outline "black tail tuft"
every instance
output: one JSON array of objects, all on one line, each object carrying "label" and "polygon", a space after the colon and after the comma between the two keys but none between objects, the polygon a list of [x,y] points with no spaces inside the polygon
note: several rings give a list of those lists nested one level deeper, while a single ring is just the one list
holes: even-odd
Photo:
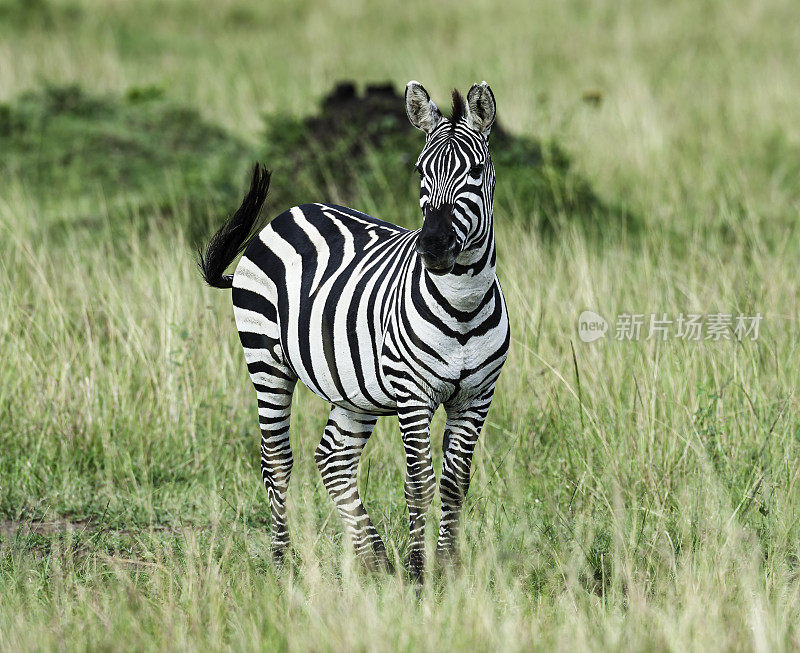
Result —
[{"label": "black tail tuft", "polygon": [[260,210],[266,198],[272,173],[256,163],[253,172],[253,176],[250,189],[239,208],[233,215],[211,238],[204,252],[201,246],[198,251],[198,263],[202,276],[210,286],[224,289],[231,288],[233,275],[224,275],[225,270],[231,263],[245,248],[250,241],[264,226],[263,221],[258,220]]}]

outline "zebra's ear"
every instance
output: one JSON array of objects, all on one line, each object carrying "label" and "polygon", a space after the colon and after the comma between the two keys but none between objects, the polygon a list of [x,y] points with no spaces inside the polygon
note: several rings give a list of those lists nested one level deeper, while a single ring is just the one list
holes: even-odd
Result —
[{"label": "zebra's ear", "polygon": [[409,120],[413,126],[429,134],[438,126],[443,118],[442,114],[434,103],[425,89],[419,82],[412,80],[407,85],[405,94],[406,110]]},{"label": "zebra's ear", "polygon": [[484,81],[479,85],[474,83],[467,95],[467,124],[472,128],[486,136],[488,136],[495,119],[496,113],[496,106],[494,96],[488,84]]}]

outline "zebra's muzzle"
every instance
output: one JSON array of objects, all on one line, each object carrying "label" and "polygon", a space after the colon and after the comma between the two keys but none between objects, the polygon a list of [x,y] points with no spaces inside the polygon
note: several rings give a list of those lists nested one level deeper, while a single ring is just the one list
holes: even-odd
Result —
[{"label": "zebra's muzzle", "polygon": [[426,209],[424,222],[417,241],[416,251],[426,269],[433,274],[448,274],[452,269],[459,251],[459,247],[457,235],[452,223],[453,209],[452,204],[444,204],[439,207]]}]

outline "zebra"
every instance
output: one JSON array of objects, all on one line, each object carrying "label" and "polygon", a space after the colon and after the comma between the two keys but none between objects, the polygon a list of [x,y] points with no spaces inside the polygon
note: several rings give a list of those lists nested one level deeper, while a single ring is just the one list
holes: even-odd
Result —
[{"label": "zebra", "polygon": [[[256,390],[261,437],[261,472],[268,494],[272,530],[271,551],[279,563],[289,545],[285,503],[293,461],[289,435],[291,400],[298,379],[332,407],[314,458],[355,552],[368,568],[392,570],[383,542],[362,503],[356,482],[360,457],[379,416],[397,414],[405,455],[406,469],[404,492],[408,510],[410,541],[406,566],[412,578],[421,579],[425,568],[424,529],[436,482],[431,456],[430,421],[440,404],[447,410],[440,489],[442,510],[436,554],[446,561],[454,556],[462,505],[470,483],[471,460],[511,341],[507,309],[497,276],[493,216],[494,170],[487,143],[496,112],[494,95],[486,82],[473,85],[465,98],[454,89],[450,119],[444,117],[421,84],[411,80],[405,90],[406,111],[411,124],[426,134],[425,144],[414,166],[420,177],[421,228],[411,231],[346,207],[323,203],[303,204],[278,215],[262,229],[258,216],[268,190],[271,174],[256,163],[250,189],[241,206],[199,253],[199,265],[206,283],[217,288],[231,288],[234,314],[249,373]],[[226,268],[243,252],[233,275],[224,275]]]}]

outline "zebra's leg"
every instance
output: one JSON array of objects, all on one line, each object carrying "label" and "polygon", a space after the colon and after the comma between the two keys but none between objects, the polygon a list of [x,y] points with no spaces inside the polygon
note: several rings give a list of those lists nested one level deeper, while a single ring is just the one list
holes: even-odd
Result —
[{"label": "zebra's leg", "polygon": [[469,408],[448,413],[443,443],[444,460],[440,484],[440,494],[442,506],[442,513],[436,551],[437,559],[448,561],[454,554],[463,502],[469,488],[471,464],[474,450],[491,403],[493,388],[488,394],[481,397]]},{"label": "zebra's leg", "polygon": [[258,372],[250,371],[257,392],[259,420],[262,435],[260,449],[262,479],[267,490],[271,516],[271,545],[273,557],[277,563],[282,562],[285,552],[289,545],[289,535],[286,523],[286,495],[293,463],[293,457],[290,445],[289,430],[292,395],[296,380],[287,370],[261,362],[249,364],[258,368]]},{"label": "zebra's leg", "polygon": [[421,580],[424,572],[425,562],[425,547],[424,540],[426,516],[434,494],[436,481],[432,463],[430,443],[430,426],[433,410],[428,403],[398,405],[398,414],[406,461],[406,474],[404,490],[409,516],[410,542],[408,561],[408,569],[413,578]]},{"label": "zebra's leg", "polygon": [[377,417],[354,412],[337,406],[333,406],[320,443],[315,452],[315,459],[320,470],[323,481],[343,521],[346,534],[353,544],[356,554],[368,568],[391,570],[384,544],[371,521],[361,501],[357,484],[357,476],[360,457],[377,421]]},{"label": "zebra's leg", "polygon": [[[281,562],[289,541],[286,519],[285,502],[293,461],[289,437],[289,426],[292,396],[297,377],[286,361],[280,343],[275,300],[269,296],[269,288],[256,291],[235,284],[232,291],[235,318],[249,373],[257,394],[260,429],[262,434],[260,449],[262,479],[267,490],[271,516],[271,547],[276,562]],[[252,285],[250,278],[261,273],[253,263],[243,258],[237,273],[241,268],[244,285]]]}]

